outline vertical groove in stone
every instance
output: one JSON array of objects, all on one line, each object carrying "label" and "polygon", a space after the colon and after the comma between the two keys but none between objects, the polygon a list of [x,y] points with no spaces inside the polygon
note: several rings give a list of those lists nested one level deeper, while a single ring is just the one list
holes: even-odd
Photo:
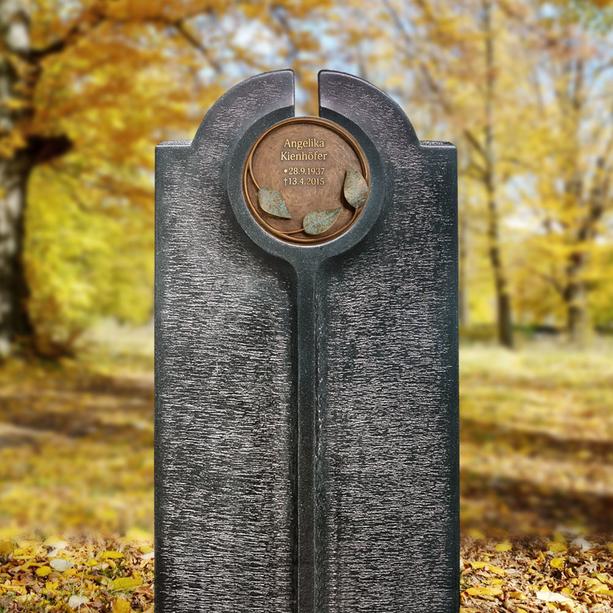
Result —
[{"label": "vertical groove in stone", "polygon": [[306,266],[296,270],[296,292],[297,324],[296,335],[298,368],[297,373],[297,446],[296,450],[297,482],[297,530],[296,534],[298,555],[297,582],[298,613],[314,613],[315,581],[315,534],[314,530],[315,516],[315,462],[317,395],[317,349],[316,345],[317,333],[316,327],[317,309],[315,297],[317,270]]}]

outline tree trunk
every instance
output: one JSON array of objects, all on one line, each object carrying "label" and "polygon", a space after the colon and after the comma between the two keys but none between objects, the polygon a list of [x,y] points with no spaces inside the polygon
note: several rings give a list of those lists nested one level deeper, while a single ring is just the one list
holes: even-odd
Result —
[{"label": "tree trunk", "polygon": [[[4,146],[5,151],[0,157],[0,356],[7,354],[15,340],[31,335],[31,327],[27,312],[27,285],[24,273],[23,256],[26,189],[31,167],[26,149],[14,149]],[[19,88],[20,76],[15,67],[14,54],[29,51],[29,19],[21,0],[1,0],[0,9],[0,140],[10,140],[27,113],[26,105],[15,105],[8,102],[23,101],[23,93]]]},{"label": "tree trunk", "polygon": [[564,298],[566,309],[566,321],[568,337],[572,344],[578,346],[586,346],[590,340],[591,328],[587,302],[587,288],[583,275],[586,263],[586,255],[583,253],[573,253],[570,257],[569,264],[567,268],[567,283],[564,294]]},{"label": "tree trunk", "polygon": [[508,348],[514,348],[514,340],[511,301],[505,272],[502,261],[499,242],[499,224],[495,188],[488,183],[488,237],[490,245],[489,250],[489,256],[494,276],[496,300],[497,334],[499,343]]},{"label": "tree trunk", "polygon": [[32,330],[27,310],[28,286],[26,281],[23,258],[24,236],[24,219],[26,196],[26,188],[29,176],[29,166],[24,156],[18,156],[13,159],[0,161],[0,356],[7,354],[13,344],[31,336]]},{"label": "tree trunk", "polygon": [[33,168],[67,152],[72,144],[65,135],[42,135],[29,133],[28,127],[34,113],[33,104],[34,90],[42,69],[40,59],[33,56],[30,41],[31,4],[22,0],[0,0],[0,357],[6,355],[16,343],[29,348],[35,348],[33,327],[28,314],[28,285],[24,267],[24,241],[28,183]]},{"label": "tree trunk", "polygon": [[569,297],[567,305],[567,327],[569,339],[572,344],[578,346],[585,346],[589,343],[591,330],[590,322],[586,302],[585,283],[578,283],[569,286]]},{"label": "tree trunk", "polygon": [[485,164],[484,181],[487,201],[488,223],[489,256],[494,276],[496,299],[497,336],[499,343],[508,348],[513,348],[514,341],[511,303],[507,277],[501,254],[499,226],[500,224],[497,197],[497,182],[494,137],[494,115],[496,72],[491,11],[492,7],[491,0],[483,0],[483,29],[485,37],[485,67],[486,71],[485,114],[485,137],[484,150]]}]

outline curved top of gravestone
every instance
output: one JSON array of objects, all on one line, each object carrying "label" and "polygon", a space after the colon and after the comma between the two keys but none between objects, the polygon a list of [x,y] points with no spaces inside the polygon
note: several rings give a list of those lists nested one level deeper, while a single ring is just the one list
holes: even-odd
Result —
[{"label": "curved top of gravestone", "polygon": [[[207,115],[194,141],[194,145],[198,150],[206,148],[205,143],[221,141],[226,143],[237,136],[236,145],[229,144],[232,152],[226,168],[227,178],[227,192],[238,223],[252,240],[265,251],[289,262],[296,268],[310,268],[323,261],[348,250],[365,236],[376,221],[383,207],[387,183],[377,148],[358,122],[354,123],[351,117],[338,117],[364,153],[371,173],[370,197],[364,211],[348,231],[325,243],[304,245],[297,245],[284,242],[266,232],[253,218],[245,202],[242,181],[244,162],[251,147],[259,135],[283,118],[281,114],[294,115],[293,71],[285,70],[261,75],[238,84],[220,100]],[[377,98],[377,106],[370,108],[371,113],[384,103]],[[337,74],[340,79],[353,79],[350,75]],[[240,131],[235,127],[240,125],[252,127]],[[395,104],[387,96],[385,105]],[[405,128],[403,134],[415,135],[411,128],[410,134]],[[361,87],[368,87],[367,82],[360,81]],[[377,95],[379,90],[370,86]],[[232,115],[227,118],[219,113]]]},{"label": "curved top of gravestone", "polygon": [[[419,144],[419,140],[410,121],[398,103],[385,93],[367,81],[356,76],[341,72],[328,70],[321,70],[318,75],[319,85],[319,100],[320,116],[329,118],[330,112],[346,117],[362,128],[374,142],[387,140],[389,135],[404,134],[406,139],[411,143]],[[377,113],[373,115],[373,109],[377,109]]]},{"label": "curved top of gravestone", "polygon": [[[405,134],[410,142],[419,143],[415,129],[399,104],[384,92],[362,78],[346,73],[330,70],[321,70],[318,75],[319,85],[319,100],[320,116],[326,116],[329,112],[349,118],[368,133],[371,126],[375,135],[384,124],[386,128],[382,136],[399,131]],[[295,99],[295,83],[294,70],[284,69],[256,75],[240,82],[227,91],[208,111],[202,121],[192,141],[192,147],[197,147],[202,143],[209,124],[222,117],[229,126],[236,114],[245,115],[245,107],[256,101],[263,117],[274,109],[289,109],[294,115]],[[374,117],[371,111],[376,107],[381,113]]]},{"label": "curved top of gravestone", "polygon": [[225,126],[225,133],[231,133],[233,126],[242,124],[246,116],[250,117],[252,123],[276,110],[287,109],[290,116],[294,114],[295,98],[294,72],[291,68],[259,74],[238,83],[221,96],[205,115],[190,146],[195,149],[200,147],[205,141],[211,137],[209,130],[215,127]]},{"label": "curved top of gravestone", "polygon": [[361,219],[349,232],[318,248],[305,246],[298,251],[277,245],[278,241],[264,236],[260,228],[251,228],[253,220],[245,218],[240,171],[249,148],[259,133],[281,120],[295,115],[295,85],[294,72],[288,69],[259,74],[240,82],[225,93],[207,112],[196,133],[190,147],[194,169],[199,166],[202,156],[212,157],[221,162],[226,161],[227,188],[231,203],[240,225],[253,240],[270,253],[296,262],[311,258],[324,259],[344,251],[366,234],[376,221],[392,179],[393,167],[407,163],[407,146],[421,146],[411,123],[399,105],[389,96],[367,81],[346,73],[324,70],[319,73],[319,113],[322,118],[332,120],[349,131],[363,148],[372,169],[371,204]]}]

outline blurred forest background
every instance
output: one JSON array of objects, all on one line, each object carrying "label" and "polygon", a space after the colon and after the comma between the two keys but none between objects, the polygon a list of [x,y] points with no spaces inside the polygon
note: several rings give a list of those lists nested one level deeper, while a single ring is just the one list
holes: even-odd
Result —
[{"label": "blurred forest background", "polygon": [[231,85],[259,71],[290,67],[297,73],[299,113],[317,114],[317,71],[322,67],[357,73],[388,92],[404,107],[420,138],[452,140],[458,145],[460,181],[460,313],[462,341],[462,449],[463,601],[466,611],[612,611],[613,582],[611,564],[613,485],[613,11],[610,0],[377,0],[283,0],[258,2],[213,0],[0,0],[0,611],[147,610],[151,603],[152,461],[153,149],[162,140],[192,137],[207,108]]}]

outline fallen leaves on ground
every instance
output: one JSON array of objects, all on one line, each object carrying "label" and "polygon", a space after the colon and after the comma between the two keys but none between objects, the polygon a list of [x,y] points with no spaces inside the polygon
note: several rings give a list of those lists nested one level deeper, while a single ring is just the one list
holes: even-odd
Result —
[{"label": "fallen leaves on ground", "polygon": [[104,541],[100,540],[66,542],[49,539],[43,542],[30,540],[18,542],[6,541],[0,542],[0,611],[8,613],[43,612],[54,613],[75,611],[81,613],[109,611],[113,613],[124,613],[153,612],[153,553],[150,541],[130,542],[125,539]]},{"label": "fallen leaves on ground", "polygon": [[[83,613],[102,611],[117,613],[153,613],[153,553],[150,543],[125,540],[77,542],[53,541],[0,542],[0,610],[7,613],[43,611],[50,613],[72,611]],[[461,613],[512,611],[518,613],[532,613],[536,611],[567,611],[573,613],[605,613],[613,610],[613,568],[610,549],[613,544],[597,543],[564,543],[564,553],[551,551],[548,541],[505,543],[502,548],[492,541],[479,541],[468,538],[462,544]],[[53,560],[64,560],[71,563],[51,571]],[[51,569],[42,575],[39,570]],[[554,563],[562,559],[564,564]]]},{"label": "fallen leaves on ground", "polygon": [[559,611],[575,613],[605,613],[613,611],[613,566],[611,558],[611,548],[613,544],[580,542],[566,543],[559,534],[557,544],[565,549],[554,553],[546,540],[516,542],[509,550],[506,546],[501,548],[492,542],[464,539],[462,548],[461,613],[494,612],[533,613],[537,611]]}]

